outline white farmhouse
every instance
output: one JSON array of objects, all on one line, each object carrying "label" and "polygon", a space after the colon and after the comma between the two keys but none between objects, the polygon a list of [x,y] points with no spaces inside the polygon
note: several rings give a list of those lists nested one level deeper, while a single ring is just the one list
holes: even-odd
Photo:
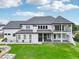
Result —
[{"label": "white farmhouse", "polygon": [[11,21],[3,28],[4,34],[4,38],[7,38],[7,42],[11,42],[22,43],[34,43],[37,44],[35,43],[39,44],[37,43],[51,42],[55,42],[62,43],[69,42],[75,44],[73,39],[72,36],[72,25],[73,23],[66,19],[60,16],[59,16],[56,18],[55,18],[51,16],[35,16],[37,17],[32,17],[32,18],[26,21]]}]

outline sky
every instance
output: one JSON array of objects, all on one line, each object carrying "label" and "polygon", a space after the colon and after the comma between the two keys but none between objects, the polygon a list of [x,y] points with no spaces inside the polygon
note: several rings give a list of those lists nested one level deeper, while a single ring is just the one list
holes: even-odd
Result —
[{"label": "sky", "polygon": [[4,23],[6,23],[8,21],[20,21],[27,20],[32,17],[37,16],[53,16],[54,17],[61,16],[77,24],[79,24],[79,0],[0,0],[0,21]]}]

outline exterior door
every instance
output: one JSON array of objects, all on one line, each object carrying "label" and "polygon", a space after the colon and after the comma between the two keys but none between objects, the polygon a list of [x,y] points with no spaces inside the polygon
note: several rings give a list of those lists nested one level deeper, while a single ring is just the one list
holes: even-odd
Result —
[{"label": "exterior door", "polygon": [[42,38],[43,40],[42,36],[43,38],[42,33],[39,33],[38,36],[38,41],[41,42],[42,42]]},{"label": "exterior door", "polygon": [[47,33],[48,34],[44,34],[44,42],[50,42],[51,40],[51,34]]}]

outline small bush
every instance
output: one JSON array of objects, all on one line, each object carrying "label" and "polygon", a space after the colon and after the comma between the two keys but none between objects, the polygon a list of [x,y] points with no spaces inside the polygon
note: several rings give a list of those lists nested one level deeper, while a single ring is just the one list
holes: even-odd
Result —
[{"label": "small bush", "polygon": [[78,42],[79,42],[79,33],[76,33],[73,39]]},{"label": "small bush", "polygon": [[2,52],[0,49],[0,54]]},{"label": "small bush", "polygon": [[7,38],[5,38],[1,41],[4,42],[4,41],[7,42]]}]

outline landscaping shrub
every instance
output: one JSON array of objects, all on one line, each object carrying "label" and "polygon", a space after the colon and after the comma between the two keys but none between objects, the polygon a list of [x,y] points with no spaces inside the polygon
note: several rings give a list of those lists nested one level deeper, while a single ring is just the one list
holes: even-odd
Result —
[{"label": "landscaping shrub", "polygon": [[73,39],[78,42],[79,42],[79,33],[76,33]]},{"label": "landscaping shrub", "polygon": [[2,52],[0,49],[0,54]]},{"label": "landscaping shrub", "polygon": [[1,41],[4,42],[5,41],[6,43],[7,39],[8,38],[5,38]]}]

